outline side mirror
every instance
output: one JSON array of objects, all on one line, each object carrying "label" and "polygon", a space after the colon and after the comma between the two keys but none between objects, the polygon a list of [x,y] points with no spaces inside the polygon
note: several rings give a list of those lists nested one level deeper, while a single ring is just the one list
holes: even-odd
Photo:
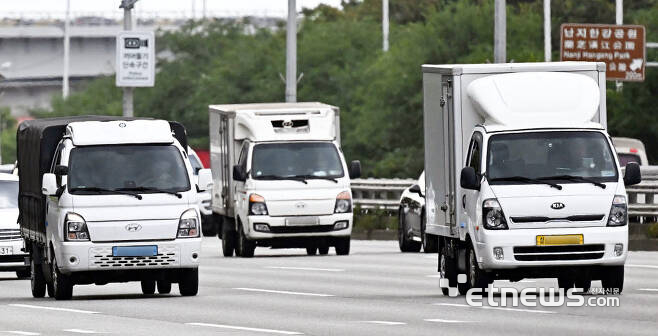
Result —
[{"label": "side mirror", "polygon": [[626,164],[624,178],[623,178],[625,186],[629,186],[633,185],[638,184],[641,182],[641,174],[640,167],[637,163],[633,162]]},{"label": "side mirror", "polygon": [[233,180],[238,181],[246,181],[246,173],[242,168],[240,165],[237,165],[233,166]]},{"label": "side mirror", "polygon": [[210,169],[201,169],[199,170],[197,187],[199,191],[205,191],[211,189],[214,183],[213,183],[211,171]]},{"label": "side mirror", "polygon": [[56,178],[56,175],[51,173],[47,173],[43,175],[42,182],[42,194],[48,196],[52,196],[57,195],[58,189]]},{"label": "side mirror", "polygon": [[64,176],[68,175],[68,167],[63,165],[56,165],[54,169],[54,174],[57,176]]},{"label": "side mirror", "polygon": [[361,165],[360,161],[356,160],[350,163],[349,172],[349,177],[352,179],[360,178],[361,176]]},{"label": "side mirror", "polygon": [[472,167],[466,167],[461,170],[460,180],[460,184],[462,188],[472,190],[480,190],[480,181],[475,171]]}]

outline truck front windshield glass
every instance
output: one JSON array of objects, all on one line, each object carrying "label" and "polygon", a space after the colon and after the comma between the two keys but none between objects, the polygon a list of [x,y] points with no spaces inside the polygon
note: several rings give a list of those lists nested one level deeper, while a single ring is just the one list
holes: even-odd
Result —
[{"label": "truck front windshield glass", "polygon": [[253,148],[251,174],[254,179],[298,178],[336,178],[343,177],[344,173],[341,160],[337,150],[333,143],[272,143],[268,144],[258,144]]},{"label": "truck front windshield glass", "polygon": [[190,184],[182,155],[176,147],[169,145],[114,145],[110,146],[94,146],[74,148],[71,152],[69,163],[68,185],[69,191],[74,190],[74,193],[85,193],[84,189],[93,190],[138,190],[151,189],[144,192],[157,192],[152,189],[174,192],[186,191],[190,189]]},{"label": "truck front windshield glass", "polygon": [[0,209],[18,208],[18,181],[0,181]]},{"label": "truck front windshield glass", "polygon": [[521,178],[537,179],[561,183],[588,183],[581,178],[597,182],[616,182],[618,178],[614,155],[605,136],[598,132],[583,132],[564,131],[560,132],[542,132],[507,134],[494,135],[489,140],[487,156],[487,178],[491,184],[511,184],[518,183]]}]

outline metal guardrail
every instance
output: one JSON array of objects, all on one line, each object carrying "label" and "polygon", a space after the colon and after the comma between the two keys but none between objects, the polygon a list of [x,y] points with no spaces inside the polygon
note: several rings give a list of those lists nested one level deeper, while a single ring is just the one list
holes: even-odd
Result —
[{"label": "metal guardrail", "polygon": [[[402,193],[405,189],[417,182],[413,179],[353,179],[351,185],[355,205],[363,209],[384,209],[390,211],[396,211],[399,206],[399,201]],[[658,166],[641,166],[642,182],[637,185],[626,187],[628,197],[629,211],[629,216],[634,217],[658,217],[658,205],[656,202],[656,196],[658,193]]]}]

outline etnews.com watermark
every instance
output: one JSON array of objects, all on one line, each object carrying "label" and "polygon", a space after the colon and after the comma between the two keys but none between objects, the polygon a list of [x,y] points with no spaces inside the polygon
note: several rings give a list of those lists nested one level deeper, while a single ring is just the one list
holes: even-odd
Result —
[{"label": "etnews.com watermark", "polygon": [[[620,307],[620,297],[607,295],[618,295],[620,291],[616,290],[609,291],[602,288],[590,288],[587,292],[583,292],[583,289],[573,288],[567,290],[554,288],[533,288],[531,287],[519,289],[512,287],[494,287],[490,284],[486,291],[479,288],[473,288],[467,291],[466,298],[466,302],[469,306],[478,307],[482,307],[485,301],[488,306],[495,307],[555,307],[559,306],[578,307]],[[448,287],[448,279],[440,279],[440,287],[449,288],[449,296],[458,296],[457,288]],[[458,283],[465,283],[467,277],[461,273],[458,277]]]}]

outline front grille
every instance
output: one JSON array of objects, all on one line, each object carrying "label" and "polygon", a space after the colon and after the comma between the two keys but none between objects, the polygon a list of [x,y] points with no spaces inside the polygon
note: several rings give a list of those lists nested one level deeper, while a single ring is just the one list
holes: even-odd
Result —
[{"label": "front grille", "polygon": [[514,251],[515,260],[520,261],[550,261],[573,260],[588,260],[599,259],[603,257],[605,249],[604,244],[592,244],[588,245],[574,245],[552,246],[522,246],[514,247],[513,251]]},{"label": "front grille", "polygon": [[534,223],[538,222],[559,221],[569,221],[573,222],[592,221],[599,221],[603,219],[604,215],[600,214],[598,215],[575,215],[564,217],[554,217],[534,216],[512,217],[511,216],[511,220],[515,223]]},{"label": "front grille", "polygon": [[16,240],[21,239],[20,230],[21,229],[0,229],[0,240]]},{"label": "front grille", "polygon": [[273,233],[308,233],[325,232],[329,232],[333,230],[334,225],[332,224],[330,225],[321,225],[299,226],[271,226],[269,230]]},{"label": "front grille", "polygon": [[154,256],[128,257],[116,257],[112,255],[112,247],[91,247],[89,253],[89,268],[105,268],[109,269],[124,268],[156,268],[164,266],[171,267],[177,266],[180,264],[178,248],[174,245],[160,245],[158,248],[158,254]]}]

